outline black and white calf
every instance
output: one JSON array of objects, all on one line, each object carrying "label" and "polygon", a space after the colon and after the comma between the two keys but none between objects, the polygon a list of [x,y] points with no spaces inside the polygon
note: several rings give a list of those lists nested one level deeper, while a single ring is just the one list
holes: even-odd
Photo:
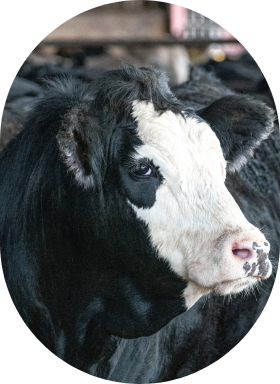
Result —
[{"label": "black and white calf", "polygon": [[[0,165],[0,226],[3,269],[11,296],[20,314],[31,330],[50,350],[75,367],[100,377],[123,382],[154,382],[168,380],[188,374],[204,367],[223,355],[226,349],[220,349],[219,339],[226,340],[230,332],[230,323],[225,327],[225,308],[220,306],[219,296],[237,293],[250,288],[271,275],[272,269],[268,256],[269,243],[262,232],[247,220],[225,185],[226,173],[239,170],[253,151],[272,131],[273,112],[267,106],[246,96],[234,95],[227,91],[195,112],[190,101],[177,99],[168,87],[165,75],[152,69],[128,67],[121,70],[108,72],[89,85],[69,79],[54,82],[38,103],[24,129],[2,154]],[[217,295],[214,317],[209,307],[203,310],[195,304],[200,298],[213,293]],[[204,353],[195,354],[197,342],[201,342]],[[255,319],[255,313],[247,324],[249,329]],[[236,333],[233,345],[243,337]],[[236,308],[236,324],[241,310]]]}]

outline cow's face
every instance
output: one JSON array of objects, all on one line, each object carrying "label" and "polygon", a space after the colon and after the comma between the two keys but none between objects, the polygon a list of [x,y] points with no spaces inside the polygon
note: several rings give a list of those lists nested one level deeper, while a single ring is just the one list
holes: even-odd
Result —
[{"label": "cow's face", "polygon": [[160,257],[167,259],[175,272],[189,283],[185,293],[187,307],[191,306],[199,297],[212,291],[222,295],[237,293],[271,274],[271,264],[268,258],[269,245],[263,234],[255,227],[248,222],[224,184],[226,175],[226,162],[218,138],[208,124],[197,116],[182,116],[169,111],[159,114],[151,103],[137,101],[133,102],[133,115],[137,123],[137,134],[143,144],[136,147],[131,159],[130,180],[125,179],[126,189],[128,194],[127,201],[132,207],[138,218],[148,226],[150,241]]},{"label": "cow's face", "polygon": [[[239,169],[253,153],[254,148],[272,131],[273,112],[262,103],[241,95],[225,96],[200,111],[181,112],[186,108],[174,97],[167,85],[165,77],[152,69],[132,69],[105,74],[95,85],[96,89],[91,102],[87,97],[82,106],[72,110],[58,135],[58,142],[66,163],[80,185],[94,193],[98,191],[106,192],[100,211],[105,223],[109,216],[111,221],[105,228],[113,228],[109,243],[114,242],[114,249],[121,245],[119,255],[124,258],[116,267],[134,281],[138,299],[141,293],[144,305],[137,307],[147,324],[154,324],[141,312],[149,296],[151,306],[156,307],[152,313],[157,314],[160,325],[154,327],[153,332],[181,312],[172,308],[177,306],[169,303],[177,297],[182,301],[182,284],[187,287],[184,292],[184,307],[190,308],[198,298],[211,292],[222,295],[237,293],[271,274],[271,264],[268,258],[269,245],[262,233],[247,221],[225,186],[226,171],[231,172]],[[179,284],[170,300],[165,283],[166,275]],[[122,232],[133,226],[133,237]],[[166,296],[165,306],[161,305],[162,296]],[[167,314],[163,322],[163,307]],[[129,318],[130,323],[138,323]],[[115,230],[116,226],[121,227],[119,231]],[[166,311],[169,304],[172,310]],[[157,291],[155,295],[151,287]]]}]

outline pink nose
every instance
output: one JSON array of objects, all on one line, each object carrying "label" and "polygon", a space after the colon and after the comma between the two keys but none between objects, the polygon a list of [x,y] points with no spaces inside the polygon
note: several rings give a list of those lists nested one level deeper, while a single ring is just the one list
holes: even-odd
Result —
[{"label": "pink nose", "polygon": [[270,274],[271,270],[271,264],[268,258],[269,251],[270,249],[270,245],[268,241],[261,242],[243,241],[245,242],[235,243],[232,248],[232,252],[235,257],[240,261],[244,261],[243,268],[246,277],[252,276],[259,277],[266,277]]}]

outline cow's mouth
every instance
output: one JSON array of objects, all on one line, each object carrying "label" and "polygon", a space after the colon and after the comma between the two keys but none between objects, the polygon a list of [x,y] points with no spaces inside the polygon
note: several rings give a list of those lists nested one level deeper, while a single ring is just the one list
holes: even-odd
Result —
[{"label": "cow's mouth", "polygon": [[184,296],[186,300],[186,305],[188,309],[192,307],[201,297],[209,294],[213,294],[221,296],[232,295],[237,294],[243,291],[250,293],[259,282],[265,278],[258,277],[253,277],[245,277],[233,280],[227,280],[217,284],[211,287],[203,287],[193,281],[189,281],[187,287],[184,292]]},{"label": "cow's mouth", "polygon": [[225,281],[216,285],[213,289],[213,293],[217,294],[218,295],[223,295],[236,294],[241,292],[245,290],[250,287],[251,288],[261,281],[262,280],[264,280],[260,277],[245,277],[243,278],[238,279],[231,281]]}]

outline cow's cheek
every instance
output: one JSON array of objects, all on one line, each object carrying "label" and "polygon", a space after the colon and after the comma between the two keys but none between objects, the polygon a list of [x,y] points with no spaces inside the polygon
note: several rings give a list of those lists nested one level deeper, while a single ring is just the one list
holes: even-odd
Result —
[{"label": "cow's cheek", "polygon": [[179,242],[179,234],[181,233],[182,225],[182,218],[180,215],[180,208],[178,203],[174,197],[173,193],[164,182],[158,189],[156,193],[156,200],[153,206],[149,209],[145,209],[133,207],[139,219],[143,220],[147,225],[149,229],[150,240],[153,246],[157,249],[159,257],[162,257],[168,261],[173,271],[177,273],[180,277],[185,277],[185,265],[184,254],[181,250]]}]

